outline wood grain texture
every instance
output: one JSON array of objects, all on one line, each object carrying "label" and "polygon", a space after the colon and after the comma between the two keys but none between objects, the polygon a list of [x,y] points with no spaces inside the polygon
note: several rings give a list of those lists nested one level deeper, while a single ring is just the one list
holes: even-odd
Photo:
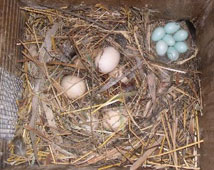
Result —
[{"label": "wood grain texture", "polygon": [[200,158],[200,166],[202,170],[208,170],[213,169],[214,165],[214,159],[213,155],[214,151],[214,99],[214,21],[214,5],[213,1],[210,1],[207,8],[201,21],[201,26],[198,32],[198,38],[199,38],[197,43],[200,48],[200,51],[199,56],[201,57],[201,61],[200,65],[202,73],[201,77],[202,87],[203,109],[203,111],[204,115],[199,119],[200,121],[201,131],[202,137],[204,141],[200,150],[201,157]]},{"label": "wood grain texture", "polygon": [[20,16],[21,14],[16,0],[9,0],[11,1],[5,0],[1,0],[0,3],[0,67],[1,67],[12,73],[15,73],[16,67],[16,63],[17,59],[20,55],[20,51],[18,46],[16,45],[21,35],[19,30],[21,21]]}]

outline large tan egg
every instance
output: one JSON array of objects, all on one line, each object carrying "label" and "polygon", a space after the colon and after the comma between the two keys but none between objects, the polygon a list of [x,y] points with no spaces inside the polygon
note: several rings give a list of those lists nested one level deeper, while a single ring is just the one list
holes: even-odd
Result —
[{"label": "large tan egg", "polygon": [[71,99],[75,99],[79,97],[85,93],[86,91],[86,86],[84,80],[76,76],[73,76],[69,75],[64,77],[63,78],[61,82],[61,85],[67,96]]},{"label": "large tan egg", "polygon": [[103,49],[97,56],[95,60],[95,65],[99,70],[102,73],[106,74],[114,70],[117,66],[119,62],[120,58],[120,54],[115,48],[111,47],[107,47]]},{"label": "large tan egg", "polygon": [[106,130],[115,131],[119,130],[119,128],[123,127],[127,122],[127,116],[124,115],[127,113],[123,111],[125,110],[121,110],[117,109],[119,110],[108,110],[104,113],[103,120],[103,126]]}]

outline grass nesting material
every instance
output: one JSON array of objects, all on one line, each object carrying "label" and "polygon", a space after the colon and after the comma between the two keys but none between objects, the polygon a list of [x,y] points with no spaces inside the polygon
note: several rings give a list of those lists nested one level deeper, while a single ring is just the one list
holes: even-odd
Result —
[{"label": "grass nesting material", "polygon": [[[177,169],[199,169],[198,162],[200,143],[204,141],[200,139],[198,118],[201,113],[200,81],[197,69],[197,49],[189,38],[190,51],[175,62],[171,63],[166,59],[158,57],[154,51],[154,45],[150,40],[152,29],[168,21],[156,21],[152,19],[152,11],[146,8],[141,10],[136,8],[112,10],[97,5],[92,7],[82,7],[73,11],[50,9],[43,9],[23,8],[28,17],[24,33],[24,38],[21,42],[23,48],[23,60],[18,61],[23,63],[22,76],[25,88],[22,99],[19,103],[19,119],[17,127],[17,135],[23,136],[23,141],[26,147],[26,153],[22,155],[14,154],[14,145],[10,144],[10,156],[7,162],[12,165],[16,165],[25,163],[32,164],[36,161],[43,165],[54,164],[70,164],[78,166],[86,166],[91,165],[98,166],[104,169],[115,166],[131,166],[131,170],[141,166],[146,167],[173,167]],[[122,66],[122,77],[114,78],[101,74],[96,68],[94,62],[97,51],[107,46],[112,46],[120,52],[121,58],[119,65]],[[62,77],[69,74],[78,76],[86,80],[87,92],[75,100],[68,99],[60,85]],[[110,108],[126,110],[124,116],[129,120],[116,131],[108,130],[103,127],[103,118],[106,109]],[[122,78],[126,78],[127,82],[121,82]],[[180,24],[185,27],[184,23]],[[108,82],[112,81],[113,85]]]}]

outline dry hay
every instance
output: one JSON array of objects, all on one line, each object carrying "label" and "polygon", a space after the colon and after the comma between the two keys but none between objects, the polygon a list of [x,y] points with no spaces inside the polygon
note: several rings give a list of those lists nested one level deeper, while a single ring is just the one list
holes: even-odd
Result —
[{"label": "dry hay", "polygon": [[[22,99],[19,103],[19,120],[17,128],[17,136],[22,136],[26,153],[15,152],[17,142],[13,142],[10,146],[11,153],[7,163],[14,165],[25,163],[32,164],[36,162],[43,165],[54,164],[69,164],[79,166],[85,166],[92,165],[107,168],[115,166],[131,166],[131,169],[135,169],[143,164],[144,167],[173,167],[177,169],[199,169],[198,160],[198,150],[202,141],[199,132],[198,117],[201,113],[200,83],[197,68],[197,49],[189,39],[188,43],[191,48],[188,53],[182,56],[177,62],[171,63],[165,58],[157,57],[154,51],[154,45],[150,40],[151,32],[157,25],[161,25],[168,21],[157,21],[152,19],[153,10],[145,9],[140,10],[136,8],[113,10],[107,9],[101,5],[90,7],[81,6],[77,8],[66,10],[22,8],[26,13],[27,18],[24,34],[24,40],[19,43],[23,46],[23,60],[18,61],[23,63],[22,76],[25,89]],[[120,65],[124,67],[121,74],[129,80],[125,83],[121,82],[121,77],[115,79],[99,73],[94,64],[95,55],[97,50],[110,45],[118,49],[121,54]],[[81,76],[87,83],[87,92],[79,98],[74,100],[68,99],[60,86],[60,82],[63,76],[68,74]],[[106,130],[103,126],[103,120],[104,110],[110,108],[125,109],[128,122],[116,131]],[[83,64],[74,64],[78,61]],[[108,83],[110,80],[114,85]]]}]

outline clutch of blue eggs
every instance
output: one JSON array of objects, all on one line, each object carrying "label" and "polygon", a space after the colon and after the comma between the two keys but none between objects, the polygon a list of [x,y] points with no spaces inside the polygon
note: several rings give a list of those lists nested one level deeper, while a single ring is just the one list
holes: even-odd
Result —
[{"label": "clutch of blue eggs", "polygon": [[168,59],[172,61],[174,61],[178,60],[180,54],[183,53],[187,52],[188,48],[186,41],[188,37],[188,33],[185,29],[181,28],[180,24],[175,22],[169,22],[164,26],[162,27],[160,26],[154,29],[154,30],[151,37],[152,41],[156,42],[156,46],[155,47],[157,55],[162,56],[167,55]]}]

